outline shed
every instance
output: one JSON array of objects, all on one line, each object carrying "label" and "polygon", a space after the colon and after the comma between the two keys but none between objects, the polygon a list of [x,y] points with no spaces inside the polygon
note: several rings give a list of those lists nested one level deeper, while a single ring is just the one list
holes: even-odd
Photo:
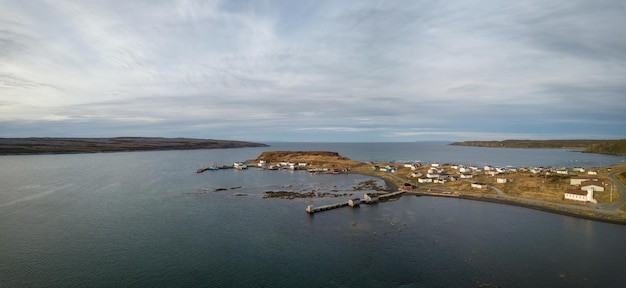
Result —
[{"label": "shed", "polygon": [[358,198],[353,198],[348,201],[348,205],[351,207],[355,207],[360,205],[361,200]]}]

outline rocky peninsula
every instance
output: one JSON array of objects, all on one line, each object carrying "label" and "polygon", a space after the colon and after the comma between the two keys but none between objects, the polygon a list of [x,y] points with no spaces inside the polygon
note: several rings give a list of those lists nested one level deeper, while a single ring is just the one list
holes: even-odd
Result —
[{"label": "rocky peninsula", "polygon": [[[413,163],[407,164],[358,162],[342,156],[335,152],[323,151],[270,151],[262,154],[250,163],[257,162],[264,167],[278,166],[298,163],[306,166],[308,171],[340,171],[331,174],[354,173],[377,177],[385,181],[387,191],[397,191],[399,187],[409,195],[443,197],[483,201],[524,207],[564,215],[619,224],[626,224],[626,164],[609,167],[598,167],[586,170],[580,167],[571,167],[567,169],[547,167],[510,167],[506,168],[486,166],[482,167],[432,163],[431,164]],[[564,195],[568,190],[581,189],[579,184],[572,184],[574,179],[587,178],[602,182],[602,189],[593,194],[597,203],[581,202],[567,199]],[[296,193],[289,191],[269,191],[264,194],[264,198],[281,198],[286,199],[320,197],[330,197],[327,195],[319,195],[313,192]],[[353,187],[353,191],[366,190],[379,190],[371,185],[376,182],[365,182]]]}]

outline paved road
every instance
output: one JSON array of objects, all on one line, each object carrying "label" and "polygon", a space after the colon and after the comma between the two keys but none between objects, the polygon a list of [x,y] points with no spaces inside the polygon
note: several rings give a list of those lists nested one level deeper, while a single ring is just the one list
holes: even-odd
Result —
[{"label": "paved road", "polygon": [[620,173],[624,172],[625,170],[619,170],[609,174],[609,179],[614,183],[616,190],[615,192],[619,193],[621,196],[620,200],[610,205],[608,205],[603,209],[614,210],[619,210],[620,207],[626,203],[626,186],[624,186],[621,182],[617,180],[615,176]]}]

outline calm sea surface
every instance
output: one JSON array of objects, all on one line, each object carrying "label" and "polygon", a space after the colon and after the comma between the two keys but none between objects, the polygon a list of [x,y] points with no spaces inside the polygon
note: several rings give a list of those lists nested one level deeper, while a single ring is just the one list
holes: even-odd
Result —
[{"label": "calm sea surface", "polygon": [[[196,174],[195,169],[208,164],[225,164],[255,158],[264,150],[330,150],[359,161],[412,161],[523,166],[603,166],[624,162],[626,158],[548,149],[498,149],[452,146],[437,142],[418,143],[276,143],[264,148],[26,156],[0,156],[0,287],[385,287],[626,287],[626,227],[551,214],[517,207],[464,200],[406,196],[396,201],[352,209],[343,208],[308,216],[304,209],[309,204],[319,205],[338,202],[347,198],[288,199],[262,199],[263,192],[273,190],[355,193],[351,187],[371,177],[356,175],[311,175],[305,172],[245,170],[219,170]],[[235,188],[219,192],[212,192],[218,188]]]}]

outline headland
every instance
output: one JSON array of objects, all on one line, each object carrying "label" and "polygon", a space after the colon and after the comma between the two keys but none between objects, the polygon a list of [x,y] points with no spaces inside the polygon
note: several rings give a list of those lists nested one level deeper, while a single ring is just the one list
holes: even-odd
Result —
[{"label": "headland", "polygon": [[78,153],[116,152],[139,151],[176,150],[209,149],[237,148],[252,147],[264,147],[269,145],[258,143],[240,141],[205,139],[182,138],[140,137],[89,138],[62,138],[35,137],[31,138],[0,138],[0,155],[46,154]]},{"label": "headland", "polygon": [[619,140],[514,140],[492,141],[472,141],[454,142],[449,145],[462,146],[474,146],[481,147],[504,148],[545,148],[568,149],[575,149],[585,153],[594,153],[612,155],[626,155],[626,139]]},{"label": "headland", "polygon": [[248,166],[271,170],[282,169],[304,170],[310,173],[327,173],[331,174],[354,173],[377,177],[384,180],[387,187],[380,195],[395,191],[404,191],[404,195],[443,197],[449,197],[511,205],[592,220],[626,225],[626,164],[604,167],[586,168],[574,167],[494,167],[487,165],[478,166],[449,163],[378,163],[354,161],[335,152],[323,151],[271,151],[262,153],[257,159],[248,161]]}]

